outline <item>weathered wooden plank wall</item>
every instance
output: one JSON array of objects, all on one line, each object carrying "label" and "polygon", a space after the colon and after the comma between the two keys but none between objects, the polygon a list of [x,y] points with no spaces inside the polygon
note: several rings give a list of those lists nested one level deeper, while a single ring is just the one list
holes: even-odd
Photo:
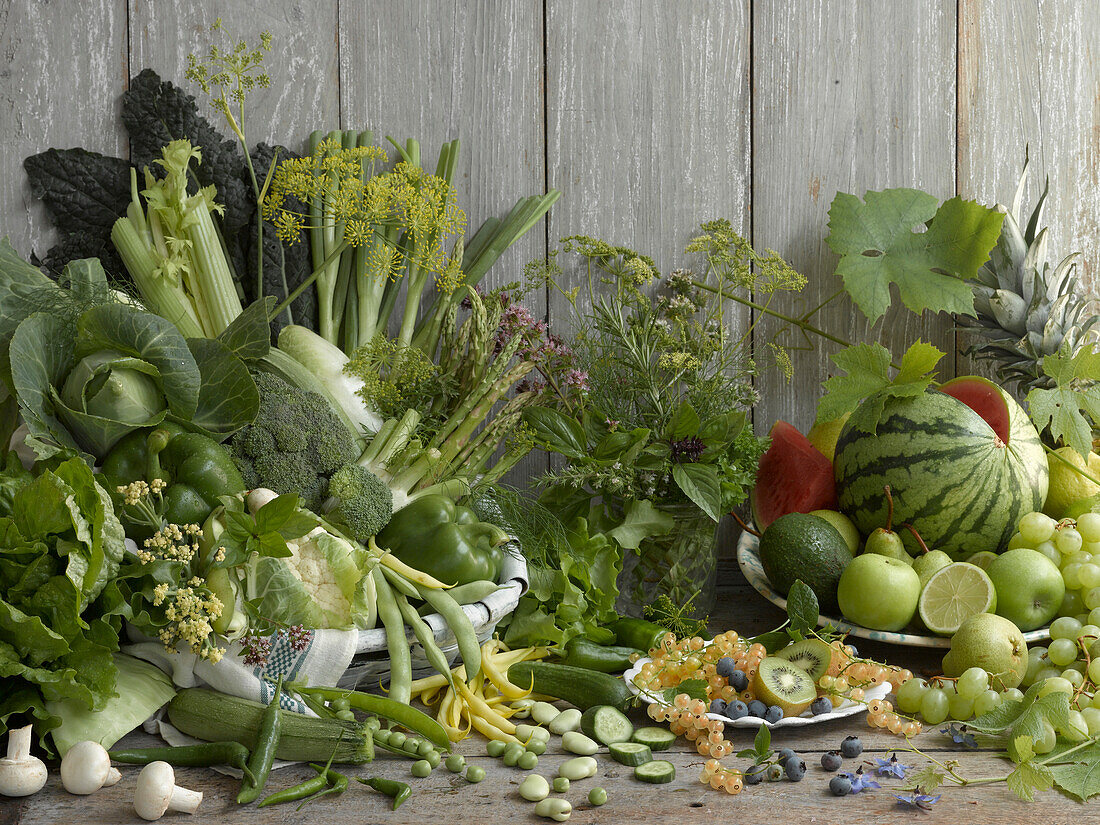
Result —
[{"label": "weathered wooden plank wall", "polygon": [[[50,146],[78,146],[125,154],[125,140],[117,119],[118,97],[130,77],[146,65],[182,83],[187,54],[204,42],[203,32],[219,15],[236,34],[274,33],[273,86],[250,99],[249,139],[303,140],[313,128],[374,128],[379,135],[418,136],[429,158],[446,138],[461,137],[460,196],[473,225],[510,207],[516,197],[556,186],[565,194],[546,224],[523,239],[489,277],[494,284],[517,279],[522,265],[571,232],[597,235],[650,252],[664,270],[680,263],[679,250],[698,221],[725,215],[760,247],[776,248],[811,280],[803,301],[811,307],[835,291],[834,258],[824,242],[828,207],[834,193],[912,184],[946,197],[956,193],[985,200],[1010,199],[1027,144],[1035,162],[1033,184],[1050,175],[1051,253],[1082,252],[1082,289],[1096,290],[1100,241],[1100,5],[1069,0],[807,0],[701,0],[691,3],[471,0],[446,5],[426,0],[393,3],[341,0],[201,0],[183,5],[169,0],[0,0],[0,228],[24,254],[49,247],[45,221],[25,186],[21,159]],[[817,394],[810,388],[829,372],[828,348],[795,352],[795,385],[772,374],[762,380],[755,424],[762,432],[778,416],[804,428],[811,423]],[[956,345],[949,321],[896,315],[872,333],[897,346],[920,336],[945,348]],[[843,301],[819,314],[819,323],[839,335],[861,339],[869,330]],[[561,321],[563,303],[535,294],[531,308]],[[758,345],[777,331],[767,322],[759,327]],[[522,472],[536,475],[546,463],[532,459]]]}]

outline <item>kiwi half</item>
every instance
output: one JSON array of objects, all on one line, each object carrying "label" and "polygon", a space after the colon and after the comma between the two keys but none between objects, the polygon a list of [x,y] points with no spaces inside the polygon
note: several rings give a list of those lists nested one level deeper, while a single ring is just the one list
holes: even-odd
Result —
[{"label": "kiwi half", "polygon": [[807,673],[788,660],[777,657],[767,657],[760,662],[754,682],[754,689],[756,697],[768,705],[778,705],[783,711],[785,716],[798,716],[817,698],[815,683]]},{"label": "kiwi half", "polygon": [[806,672],[815,683],[826,674],[832,659],[833,650],[825,641],[810,638],[796,642],[777,652],[775,656],[790,662]]}]

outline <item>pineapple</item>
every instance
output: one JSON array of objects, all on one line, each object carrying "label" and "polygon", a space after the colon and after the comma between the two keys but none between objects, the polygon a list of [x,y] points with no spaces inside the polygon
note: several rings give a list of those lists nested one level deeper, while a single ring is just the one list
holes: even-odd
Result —
[{"label": "pineapple", "polygon": [[1076,276],[1075,253],[1069,255],[1052,268],[1046,256],[1047,228],[1039,229],[1049,185],[1048,181],[1025,227],[1021,228],[1021,204],[1028,163],[1027,156],[1011,211],[1002,206],[996,207],[1006,213],[1000,237],[988,260],[978,272],[973,288],[977,318],[960,317],[960,321],[987,341],[969,348],[965,354],[993,362],[999,379],[1006,384],[1015,384],[1018,396],[1022,398],[1033,387],[1049,387],[1054,384],[1042,371],[1042,357],[1056,353],[1065,341],[1073,352],[1100,339],[1100,315],[1095,314],[1095,301],[1075,296]]}]

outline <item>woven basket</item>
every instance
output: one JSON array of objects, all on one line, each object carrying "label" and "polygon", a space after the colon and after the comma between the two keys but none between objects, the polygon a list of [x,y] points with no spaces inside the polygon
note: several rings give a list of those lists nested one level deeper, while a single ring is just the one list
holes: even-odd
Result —
[{"label": "woven basket", "polygon": [[[520,598],[528,589],[527,565],[518,544],[514,542],[504,546],[505,554],[499,578],[500,588],[481,601],[463,606],[463,610],[470,619],[479,640],[483,643],[492,637],[498,623],[516,609]],[[385,629],[379,627],[371,630],[360,631],[356,653],[348,669],[338,683],[338,687],[369,690],[389,681],[390,669]],[[435,640],[451,664],[458,658],[457,642],[442,616],[436,613],[425,616],[424,620],[433,631]],[[408,639],[412,653],[412,667],[414,680],[432,675],[437,671],[428,663],[422,647],[408,629]]]}]

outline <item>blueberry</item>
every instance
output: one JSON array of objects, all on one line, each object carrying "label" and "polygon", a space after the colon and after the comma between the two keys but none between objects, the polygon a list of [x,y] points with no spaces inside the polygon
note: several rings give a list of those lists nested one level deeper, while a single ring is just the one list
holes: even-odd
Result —
[{"label": "blueberry", "polygon": [[821,766],[827,771],[837,771],[842,765],[842,758],[839,751],[830,751],[823,754],[821,758]]},{"label": "blueberry", "polygon": [[743,784],[752,785],[758,784],[763,781],[767,767],[764,765],[753,765],[744,771],[743,776]]},{"label": "blueberry", "polygon": [[763,717],[765,721],[774,724],[781,720],[784,715],[781,707],[773,705],[766,708],[766,711]]},{"label": "blueberry", "polygon": [[709,712],[714,714],[723,715],[727,712],[727,707],[726,702],[720,698],[712,700],[709,707]]},{"label": "blueberry", "polygon": [[860,755],[864,749],[861,741],[857,736],[848,736],[841,742],[840,751],[844,758],[854,758]]},{"label": "blueberry", "polygon": [[806,762],[797,756],[792,756],[783,763],[784,770],[789,780],[795,782],[801,781],[806,772]]},{"label": "blueberry", "polygon": [[822,696],[814,700],[811,704],[809,709],[812,715],[821,715],[832,711],[833,707],[832,702],[826,697]]},{"label": "blueberry", "polygon": [[779,764],[784,764],[790,758],[797,754],[790,748],[783,748],[778,752],[777,757]]},{"label": "blueberry", "polygon": [[829,787],[832,794],[836,796],[844,796],[850,793],[852,789],[852,782],[847,776],[835,776],[830,780]]},{"label": "blueberry", "polygon": [[762,701],[754,699],[747,705],[748,715],[763,719],[767,711],[767,706]]},{"label": "blueberry", "polygon": [[731,677],[736,670],[735,660],[727,655],[718,660],[716,664],[716,671],[717,675],[727,679]]},{"label": "blueberry", "polygon": [[749,684],[749,680],[747,674],[741,670],[734,670],[728,678],[730,686],[739,692],[746,690]]},{"label": "blueberry", "polygon": [[784,774],[783,768],[777,764],[770,764],[767,769],[767,777],[769,781],[778,781]]},{"label": "blueberry", "polygon": [[858,651],[855,645],[847,644],[846,646],[850,651],[849,655],[853,658],[858,658]]},{"label": "blueberry", "polygon": [[726,715],[729,719],[736,720],[749,715],[749,710],[747,705],[743,702],[739,700],[736,700],[727,706]]}]

